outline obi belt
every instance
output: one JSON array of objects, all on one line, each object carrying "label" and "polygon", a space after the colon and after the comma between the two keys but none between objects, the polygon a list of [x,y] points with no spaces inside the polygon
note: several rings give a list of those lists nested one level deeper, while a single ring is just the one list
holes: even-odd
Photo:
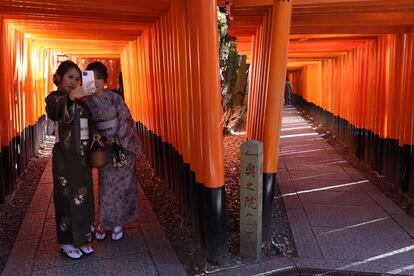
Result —
[{"label": "obi belt", "polygon": [[119,122],[118,118],[114,118],[114,119],[106,121],[97,122],[96,125],[96,127],[98,131],[100,134],[106,136],[104,137],[112,138],[116,136],[118,130]]}]

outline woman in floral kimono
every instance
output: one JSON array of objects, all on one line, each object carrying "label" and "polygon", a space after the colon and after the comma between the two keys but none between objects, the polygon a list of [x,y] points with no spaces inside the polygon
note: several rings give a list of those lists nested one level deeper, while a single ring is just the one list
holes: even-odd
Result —
[{"label": "woman in floral kimono", "polygon": [[71,61],[64,61],[59,66],[54,76],[54,80],[57,90],[50,93],[46,99],[46,111],[49,119],[58,123],[57,141],[54,146],[52,162],[53,168],[53,194],[55,209],[55,217],[58,241],[61,245],[61,252],[70,258],[75,259],[81,258],[83,254],[90,254],[94,251],[87,243],[91,242],[94,232],[94,200],[91,170],[89,162],[89,150],[91,138],[91,128],[90,113],[82,98],[92,94],[95,89],[92,85],[87,88],[83,86],[79,87],[81,78],[81,72],[78,66]]},{"label": "woman in floral kimono", "polygon": [[[120,240],[123,236],[123,225],[136,219],[138,212],[137,185],[135,156],[141,153],[141,144],[129,110],[123,99],[120,95],[104,88],[108,76],[107,69],[105,65],[99,62],[94,62],[88,65],[86,69],[94,71],[95,79],[96,93],[86,99],[91,112],[94,123],[99,134],[104,137],[105,143],[107,146],[107,158],[112,161],[99,169],[99,226],[96,232],[96,237],[99,241],[105,239],[107,230],[112,230],[112,240]],[[123,160],[114,160],[113,153],[120,148],[123,153]]]}]

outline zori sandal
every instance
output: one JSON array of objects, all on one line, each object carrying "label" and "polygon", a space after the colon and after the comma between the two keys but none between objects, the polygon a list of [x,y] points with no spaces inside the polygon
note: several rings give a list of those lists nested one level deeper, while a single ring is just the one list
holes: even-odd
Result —
[{"label": "zori sandal", "polygon": [[77,248],[68,246],[68,247],[65,246],[61,248],[61,253],[71,259],[75,259],[73,260],[79,259],[83,256],[82,252]]},{"label": "zori sandal", "polygon": [[80,251],[82,251],[83,254],[87,255],[91,255],[94,251],[92,247],[88,245],[83,245],[85,246],[81,246],[79,247]]},{"label": "zori sandal", "polygon": [[95,236],[98,241],[102,241],[105,240],[106,236],[106,232],[104,231],[99,227],[96,229]]},{"label": "zori sandal", "polygon": [[121,226],[117,226],[113,229],[112,236],[113,237],[111,237],[113,241],[117,241],[123,238],[123,230]]}]

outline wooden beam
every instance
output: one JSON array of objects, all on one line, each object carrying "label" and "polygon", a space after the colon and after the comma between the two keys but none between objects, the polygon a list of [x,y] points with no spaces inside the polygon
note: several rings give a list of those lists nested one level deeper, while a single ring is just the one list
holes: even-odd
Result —
[{"label": "wooden beam", "polygon": [[237,8],[254,7],[273,6],[274,0],[234,0],[234,7]]},{"label": "wooden beam", "polygon": [[299,59],[316,58],[336,58],[346,54],[346,52],[340,51],[336,52],[289,52],[288,55],[289,60]]},{"label": "wooden beam", "polygon": [[293,3],[294,7],[300,5],[322,4],[326,4],[343,3],[355,3],[353,4],[360,3],[369,3],[374,4],[378,2],[378,0],[294,0]]},{"label": "wooden beam", "polygon": [[117,14],[109,11],[102,11],[98,13],[95,13],[94,10],[87,10],[79,8],[72,10],[62,10],[45,9],[41,7],[36,8],[18,7],[11,7],[0,4],[0,12],[6,14],[15,14],[27,16],[37,16],[41,18],[45,17],[52,16],[71,19],[73,21],[80,19],[102,20],[106,20],[111,19],[111,21],[128,22],[138,22],[151,23],[155,21],[161,14],[157,15],[150,15],[143,13],[130,13],[126,12]]},{"label": "wooden beam", "polygon": [[334,14],[317,14],[317,13],[310,15],[292,15],[292,27],[315,27],[338,26],[399,26],[414,25],[414,11],[400,12],[390,12],[376,13],[362,13],[340,14],[342,13]]},{"label": "wooden beam", "polygon": [[335,24],[327,26],[291,26],[291,34],[299,35],[308,34],[377,34],[400,33],[408,33],[410,30],[410,26],[386,26],[382,25],[372,26],[339,26]]}]

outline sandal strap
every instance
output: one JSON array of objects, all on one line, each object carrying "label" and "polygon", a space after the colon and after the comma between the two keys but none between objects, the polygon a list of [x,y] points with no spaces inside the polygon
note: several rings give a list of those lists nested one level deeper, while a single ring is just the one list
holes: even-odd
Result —
[{"label": "sandal strap", "polygon": [[98,240],[102,240],[106,238],[106,232],[104,231],[95,231],[95,236]]},{"label": "sandal strap", "polygon": [[74,253],[78,254],[82,254],[82,253],[78,248],[72,249],[67,250],[69,249],[63,249],[62,247],[62,250],[66,253],[72,254]]},{"label": "sandal strap", "polygon": [[78,249],[77,248],[73,249],[67,249],[61,248],[62,253],[64,254],[68,257],[72,259],[78,259],[82,257],[83,255],[83,253]]},{"label": "sandal strap", "polygon": [[89,245],[84,245],[86,246],[81,246],[79,249],[85,254],[90,254],[94,252],[93,248]]},{"label": "sandal strap", "polygon": [[116,232],[112,232],[112,240],[119,240],[123,238],[123,229],[121,229]]},{"label": "sandal strap", "polygon": [[111,233],[117,235],[123,233],[123,229],[121,229],[117,231],[114,231]]}]

